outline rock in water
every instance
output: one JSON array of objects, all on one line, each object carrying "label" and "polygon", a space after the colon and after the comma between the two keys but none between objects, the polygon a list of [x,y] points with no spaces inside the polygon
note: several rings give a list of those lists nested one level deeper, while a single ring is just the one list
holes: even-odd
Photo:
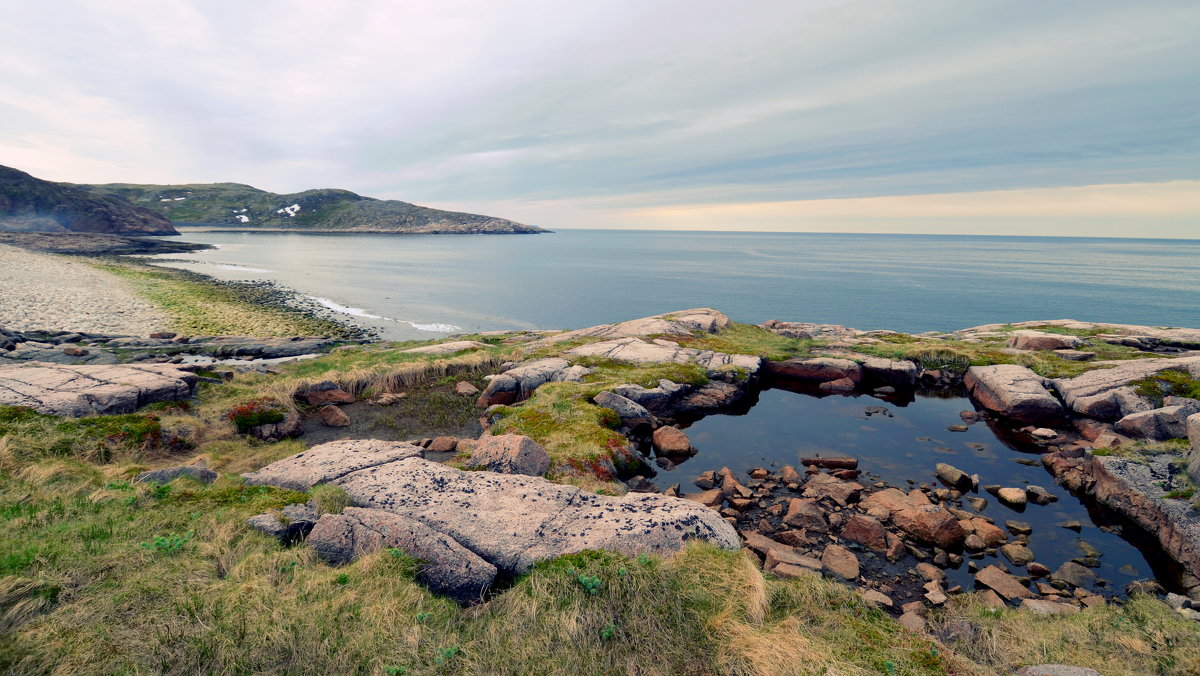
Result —
[{"label": "rock in water", "polygon": [[1004,364],[1000,365],[970,367],[965,375],[964,382],[972,399],[985,408],[1015,421],[1027,423],[1046,423],[1058,420],[1063,414],[1062,404],[1046,387],[1047,381],[1024,366]]}]

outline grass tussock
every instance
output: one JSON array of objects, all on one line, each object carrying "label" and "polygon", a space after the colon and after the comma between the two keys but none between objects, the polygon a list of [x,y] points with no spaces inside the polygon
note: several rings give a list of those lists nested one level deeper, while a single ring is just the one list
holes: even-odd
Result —
[{"label": "grass tussock", "polygon": [[1200,673],[1200,624],[1179,615],[1163,602],[1147,596],[1135,596],[1124,604],[1087,609],[1075,615],[1050,617],[1013,610],[992,610],[968,595],[959,597],[933,621],[932,629],[945,637],[947,646],[966,658],[1004,673],[1023,665],[1049,663],[1067,664],[1092,668],[1108,676],[1138,676],[1147,674],[1188,675]]}]

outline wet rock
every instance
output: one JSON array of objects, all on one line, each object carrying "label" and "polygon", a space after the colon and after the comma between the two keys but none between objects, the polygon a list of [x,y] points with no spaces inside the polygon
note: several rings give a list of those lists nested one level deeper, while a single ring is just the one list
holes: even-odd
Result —
[{"label": "wet rock", "polygon": [[1061,418],[1063,413],[1062,403],[1047,389],[1048,381],[1022,366],[1006,364],[989,366],[974,366],[969,368],[963,381],[974,401],[988,410],[1015,421],[1026,423],[1052,422]]},{"label": "wet rock", "polygon": [[919,562],[913,569],[926,580],[932,582],[940,582],[945,580],[946,574],[939,568],[927,562]]},{"label": "wet rock", "polygon": [[818,499],[827,498],[844,507],[851,503],[858,501],[860,494],[864,489],[862,485],[854,482],[844,481],[827,474],[815,474],[807,482],[802,493],[803,497]]},{"label": "wet rock", "polygon": [[795,468],[790,465],[785,465],[780,471],[780,480],[785,484],[790,484],[799,483],[802,479],[801,475],[797,472]]},{"label": "wet rock", "polygon": [[820,383],[818,389],[824,392],[837,393],[850,393],[855,391],[856,385],[854,381],[848,378],[839,379]]},{"label": "wet rock", "polygon": [[1032,533],[1032,526],[1025,522],[1013,520],[1009,520],[1005,522],[1006,528],[1012,533],[1018,535],[1027,535]]},{"label": "wet rock", "polygon": [[386,548],[396,548],[421,561],[417,579],[435,592],[461,601],[478,600],[495,579],[498,569],[452,538],[408,517],[382,510],[348,507],[340,514],[325,514],[317,521],[306,541],[324,561],[333,565],[342,565],[364,554]]},{"label": "wet rock", "polygon": [[1020,599],[1033,598],[1033,593],[1014,577],[994,565],[990,565],[977,573],[975,578],[976,582],[990,588],[1003,598],[1009,601]]},{"label": "wet rock", "polygon": [[946,463],[937,463],[936,468],[937,477],[948,485],[961,490],[968,490],[971,486],[971,479],[969,475],[961,470],[953,466]]},{"label": "wet rock", "polygon": [[860,571],[858,559],[853,552],[846,548],[835,544],[830,544],[822,551],[821,562],[824,568],[834,576],[852,582],[858,578]]},{"label": "wet rock", "polygon": [[800,461],[802,465],[830,469],[841,469],[852,470],[857,468],[859,464],[857,458],[836,456],[830,457],[812,456],[814,457],[802,457]]},{"label": "wet rock", "polygon": [[692,448],[691,443],[685,433],[675,426],[664,426],[654,430],[652,437],[652,443],[656,452],[662,455],[688,455]]},{"label": "wet rock", "polygon": [[1035,561],[1027,564],[1026,569],[1028,574],[1036,578],[1049,576],[1051,572],[1049,568],[1042,564]]},{"label": "wet rock", "polygon": [[519,474],[533,476],[543,476],[550,468],[551,460],[544,448],[528,437],[521,435],[500,435],[498,436],[486,436],[480,439],[471,457],[466,464],[473,467],[483,467],[490,471],[506,474]]},{"label": "wet rock", "polygon": [[892,514],[892,520],[895,525],[906,533],[920,541],[936,545],[943,548],[951,548],[962,542],[966,536],[966,532],[952,514],[941,507],[929,505],[900,510]]},{"label": "wet rock", "polygon": [[1015,566],[1025,566],[1034,560],[1034,554],[1029,548],[1021,544],[1015,543],[1009,543],[1000,548],[1001,553]]},{"label": "wet rock", "polygon": [[166,484],[180,477],[186,477],[204,484],[212,483],[219,477],[217,473],[202,466],[191,465],[187,466],[179,466],[143,472],[137,475],[133,482],[140,482]]},{"label": "wet rock", "polygon": [[862,379],[862,367],[852,360],[819,357],[818,358],[794,359],[783,361],[767,361],[762,369],[775,379],[815,383],[819,383],[846,379],[857,385]]},{"label": "wet rock", "polygon": [[724,495],[720,489],[711,489],[699,493],[695,493],[684,496],[686,499],[694,501],[711,508],[720,508],[724,502]]},{"label": "wet rock", "polygon": [[967,501],[971,506],[974,509],[981,512],[985,510],[988,504],[988,499],[978,496],[967,496]]},{"label": "wet rock", "polygon": [[968,534],[964,540],[964,546],[968,551],[978,552],[985,549],[987,546],[981,537],[974,533]]},{"label": "wet rock", "polygon": [[815,532],[828,532],[829,526],[824,511],[820,507],[815,499],[792,498],[788,504],[788,510],[782,522],[793,527]]},{"label": "wet rock", "polygon": [[1046,505],[1057,501],[1058,497],[1050,493],[1044,487],[1032,485],[1026,487],[1025,492],[1028,501],[1038,505]]},{"label": "wet rock", "polygon": [[886,552],[888,548],[888,542],[885,530],[880,522],[869,516],[858,514],[852,514],[844,523],[839,535],[845,540],[857,543],[872,551],[879,552]]},{"label": "wet rock", "polygon": [[864,381],[877,386],[881,385],[901,389],[912,389],[915,385],[920,370],[915,363],[907,360],[896,361],[874,357],[867,357],[862,365],[862,373]]},{"label": "wet rock", "polygon": [[1082,526],[1081,522],[1074,520],[1066,521],[1059,524],[1060,527],[1075,531],[1076,532],[1081,532]]},{"label": "wet rock", "polygon": [[1074,587],[1085,588],[1090,588],[1094,586],[1097,580],[1096,574],[1091,570],[1073,561],[1066,561],[1052,574],[1050,580],[1065,583]]},{"label": "wet rock", "polygon": [[1023,508],[1027,503],[1027,496],[1025,491],[1019,488],[1006,487],[998,490],[996,495],[999,500],[1009,506],[1019,508]]}]

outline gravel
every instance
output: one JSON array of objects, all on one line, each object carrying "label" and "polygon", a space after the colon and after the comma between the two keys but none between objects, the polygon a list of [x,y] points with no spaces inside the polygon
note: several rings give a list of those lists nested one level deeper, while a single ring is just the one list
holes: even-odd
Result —
[{"label": "gravel", "polygon": [[0,327],[16,330],[56,330],[144,336],[167,328],[170,320],[152,305],[132,292],[124,281],[81,262],[60,256],[36,253],[0,244]]}]

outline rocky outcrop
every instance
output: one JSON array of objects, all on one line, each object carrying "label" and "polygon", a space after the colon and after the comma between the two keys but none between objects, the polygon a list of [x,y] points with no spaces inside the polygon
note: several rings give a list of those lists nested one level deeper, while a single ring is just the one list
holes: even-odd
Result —
[{"label": "rocky outcrop", "polygon": [[519,474],[533,476],[542,476],[550,469],[551,460],[545,449],[527,436],[519,435],[499,435],[480,438],[470,459],[465,462],[470,467],[481,467],[489,471],[507,474]]},{"label": "rocky outcrop", "polygon": [[816,358],[794,359],[783,361],[770,361],[766,363],[764,370],[773,380],[794,381],[805,383],[822,383],[846,379],[857,385],[863,378],[863,370],[861,365],[851,360],[834,358],[818,357]]},{"label": "rocky outcrop", "polygon": [[1152,404],[1136,394],[1129,384],[1168,369],[1185,371],[1196,377],[1200,377],[1200,357],[1180,357],[1171,359],[1165,358],[1141,359],[1106,363],[1107,368],[1093,370],[1072,378],[1052,380],[1052,385],[1069,408],[1077,414],[1101,420],[1114,421],[1128,415],[1153,408]]},{"label": "rocky outcrop", "polygon": [[625,429],[632,432],[643,431],[648,428],[658,427],[658,420],[645,407],[630,399],[612,392],[605,391],[598,394],[593,398],[593,402],[598,406],[610,409],[618,414]]},{"label": "rocky outcrop", "polygon": [[340,514],[323,514],[308,535],[307,542],[323,560],[332,565],[342,565],[362,555],[388,548],[398,549],[422,562],[416,578],[435,592],[463,602],[480,600],[496,578],[497,569],[452,538],[410,518],[383,510],[348,507]]},{"label": "rocky outcrop", "polygon": [[477,400],[477,404],[482,407],[511,404],[525,400],[539,387],[547,382],[569,380],[579,380],[588,372],[585,368],[583,372],[568,372],[572,367],[567,359],[555,357],[532,361],[492,377],[486,387]]},{"label": "rocky outcrop", "polygon": [[[13,332],[9,339],[14,349],[7,351],[0,348],[0,363],[40,361],[68,365],[91,365],[175,360],[181,362],[186,354],[217,359],[281,359],[326,352],[337,346],[366,342],[307,337],[279,338],[235,337],[152,337],[116,336],[64,331],[25,331],[20,333]],[[68,348],[83,348],[82,352],[68,352]]]},{"label": "rocky outcrop", "polygon": [[36,362],[22,365],[0,366],[0,406],[27,406],[43,413],[72,417],[131,413],[150,403],[181,400],[189,398],[198,379],[196,375],[169,365],[99,365],[67,366]]},{"label": "rocky outcrop", "polygon": [[451,539],[506,574],[522,574],[538,561],[586,549],[608,549],[631,555],[673,551],[695,537],[732,550],[740,545],[735,530],[716,513],[692,501],[652,494],[634,493],[619,497],[597,495],[535,477],[479,471],[466,472],[422,459],[420,448],[404,443],[371,440],[331,442],[244,475],[248,483],[303,490],[322,482],[343,487],[354,506],[386,512],[419,523]]},{"label": "rocky outcrop", "polygon": [[147,208],[136,206],[120,196],[97,195],[82,187],[42,180],[16,169],[0,166],[0,229],[27,232],[67,232],[157,235],[173,235],[178,234],[169,219]]},{"label": "rocky outcrop", "polygon": [[606,339],[670,335],[687,336],[697,331],[714,333],[729,325],[730,321],[726,315],[710,307],[684,310],[612,324],[607,324],[556,334],[545,338],[533,344],[534,346],[555,343],[582,338],[601,338]]},{"label": "rocky outcrop", "polygon": [[1092,333],[1091,339],[1146,349],[1165,347],[1192,349],[1200,348],[1200,328],[1156,327],[1137,325],[1086,322],[1070,319],[1053,320],[1028,321],[1009,324],[995,324],[983,325],[955,331],[952,336],[962,339],[972,339],[984,337],[1008,337],[1013,330],[1034,330],[1049,327]]},{"label": "rocky outcrop", "polygon": [[886,386],[894,387],[899,390],[912,390],[915,386],[920,370],[916,363],[906,360],[892,360],[876,357],[868,357],[861,363],[863,374],[863,382],[871,387]]},{"label": "rocky outcrop", "polygon": [[671,341],[658,339],[649,342],[638,338],[621,338],[591,343],[568,350],[566,354],[573,357],[591,356],[638,364],[669,363],[694,363],[711,372],[719,372],[723,370],[741,370],[748,376],[756,376],[763,361],[759,358],[751,355],[729,354],[683,347]]},{"label": "rocky outcrop", "polygon": [[191,465],[189,466],[179,466],[143,472],[135,477],[134,482],[141,482],[165,484],[181,477],[186,477],[205,484],[211,483],[217,479],[219,474],[202,466]]},{"label": "rocky outcrop", "polygon": [[1188,472],[1194,482],[1200,485],[1200,414],[1195,414],[1188,417],[1186,422],[1187,432],[1187,437],[1189,441],[1189,449],[1187,457],[1188,465]]},{"label": "rocky outcrop", "polygon": [[1073,335],[1060,334],[1031,330],[1018,330],[1011,333],[1008,340],[1008,346],[1015,349],[1039,351],[1064,350],[1073,349],[1086,343],[1083,339]]},{"label": "rocky outcrop", "polygon": [[1036,424],[1050,423],[1059,420],[1064,413],[1062,404],[1047,388],[1048,381],[1024,366],[1007,365],[973,366],[968,369],[964,378],[964,383],[973,401],[988,410],[1018,422]]},{"label": "rocky outcrop", "polygon": [[1167,406],[1130,414],[1117,421],[1114,427],[1116,432],[1130,437],[1161,441],[1171,439],[1187,438],[1187,420],[1190,416],[1200,413],[1200,401],[1170,397],[1168,398],[1180,401]]}]

